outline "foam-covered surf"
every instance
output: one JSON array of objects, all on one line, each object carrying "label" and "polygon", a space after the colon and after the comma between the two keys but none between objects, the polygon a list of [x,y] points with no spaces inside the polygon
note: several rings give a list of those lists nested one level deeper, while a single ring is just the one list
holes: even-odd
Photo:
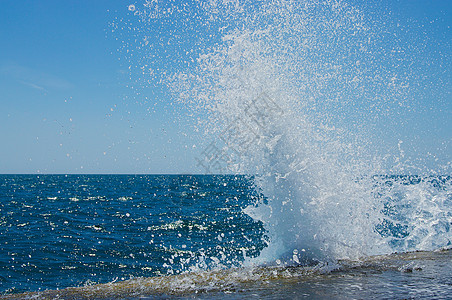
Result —
[{"label": "foam-covered surf", "polygon": [[[440,276],[450,273],[451,269],[449,262],[452,255],[450,251],[420,252],[370,257],[362,261],[343,261],[335,266],[319,265],[312,267],[301,266],[289,267],[276,266],[272,267],[236,268],[206,272],[195,272],[178,275],[147,278],[136,278],[125,281],[33,293],[26,293],[1,297],[3,299],[124,299],[165,299],[169,297],[179,299],[193,298],[222,299],[231,297],[239,299],[255,298],[264,299],[285,298],[333,298],[339,296],[349,298],[375,298],[404,295],[419,298],[447,298],[451,291],[451,280],[449,276]],[[402,284],[408,277],[411,284]]]}]

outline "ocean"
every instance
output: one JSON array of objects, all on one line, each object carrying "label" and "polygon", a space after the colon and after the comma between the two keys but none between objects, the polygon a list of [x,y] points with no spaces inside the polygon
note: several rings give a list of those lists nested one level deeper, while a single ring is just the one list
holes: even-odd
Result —
[{"label": "ocean", "polygon": [[[310,256],[309,260],[301,255],[302,248],[290,252],[294,255],[285,261],[278,259],[263,264],[254,262],[266,248],[271,246],[265,224],[246,215],[247,207],[254,207],[266,197],[255,190],[255,177],[240,175],[0,175],[0,284],[2,299],[133,299],[188,298],[263,298],[272,299],[295,298],[378,298],[382,299],[421,298],[448,299],[452,293],[452,263],[450,222],[452,210],[450,189],[452,180],[449,176],[428,177],[410,176],[376,176],[371,179],[377,187],[383,181],[386,190],[392,190],[396,184],[403,188],[428,186],[437,191],[430,201],[439,203],[439,198],[445,196],[443,206],[437,205],[435,211],[423,211],[424,216],[443,210],[444,218],[432,218],[430,234],[438,241],[448,241],[442,246],[423,252],[424,245],[396,255],[404,241],[417,238],[426,241],[428,234],[419,235],[417,226],[402,221],[396,210],[388,210],[389,205],[406,210],[404,199],[385,198],[382,215],[388,216],[371,229],[393,246],[391,253],[348,259],[340,259]],[[380,198],[383,191],[380,186],[374,197]]]}]

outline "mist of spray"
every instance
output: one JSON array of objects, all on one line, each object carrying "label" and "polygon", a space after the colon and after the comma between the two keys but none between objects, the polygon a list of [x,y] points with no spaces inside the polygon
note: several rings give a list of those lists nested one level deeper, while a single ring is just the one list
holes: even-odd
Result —
[{"label": "mist of spray", "polygon": [[[248,263],[298,263],[329,259],[352,258],[403,250],[432,250],[450,243],[450,178],[443,182],[444,193],[430,195],[436,201],[429,204],[424,192],[413,192],[406,189],[429,190],[432,184],[426,181],[414,188],[373,176],[387,173],[387,157],[376,155],[374,144],[376,126],[383,118],[394,117],[394,110],[410,106],[407,95],[410,77],[401,47],[386,38],[385,31],[370,20],[358,9],[342,1],[281,1],[268,2],[226,1],[192,2],[182,5],[172,2],[161,4],[146,1],[142,7],[135,4],[133,11],[140,19],[149,37],[160,26],[160,41],[144,49],[149,57],[160,52],[159,60],[151,59],[147,63],[153,78],[169,87],[177,100],[190,108],[200,118],[198,126],[210,138],[214,137],[221,145],[216,147],[228,172],[255,175],[255,187],[263,196],[259,202],[246,208],[245,212],[255,219],[263,222],[270,238],[268,246],[257,259],[249,259]],[[396,191],[406,193],[399,200],[411,203],[406,209],[403,221],[388,212],[388,198],[393,199]],[[391,234],[383,234],[389,224],[409,227],[411,238],[400,241]],[[156,62],[176,58],[180,61],[169,68],[159,68]],[[412,223],[421,212],[427,212],[425,222]],[[384,180],[393,182],[394,188],[382,190]],[[403,167],[400,157],[396,157],[399,166]],[[145,35],[145,45],[151,42]]]}]

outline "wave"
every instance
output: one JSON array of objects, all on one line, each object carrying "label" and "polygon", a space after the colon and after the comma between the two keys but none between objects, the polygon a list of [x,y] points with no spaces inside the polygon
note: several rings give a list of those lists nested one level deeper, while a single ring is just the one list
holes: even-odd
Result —
[{"label": "wave", "polygon": [[[412,62],[384,22],[345,1],[321,1],[297,2],[281,0],[256,4],[245,1],[214,1],[184,5],[170,2],[161,6],[147,1],[143,6],[134,5],[132,12],[139,18],[142,28],[135,28],[139,34],[157,33],[162,43],[146,47],[151,41],[145,35],[141,44],[147,55],[158,59],[147,61],[153,71],[151,77],[168,86],[176,99],[190,110],[191,115],[199,117],[198,129],[207,133],[206,140],[214,140],[201,154],[198,166],[209,172],[254,174],[255,188],[264,197],[244,210],[248,215],[264,224],[270,240],[258,257],[247,259],[246,264],[258,265],[280,261],[285,264],[325,262],[391,253],[397,251],[432,250],[450,245],[451,207],[450,177],[446,177],[439,187],[424,177],[436,173],[421,165],[414,166],[405,156],[399,140],[397,154],[380,153],[378,129],[392,127],[397,132],[397,121],[410,104],[410,83],[416,76],[407,73]],[[424,175],[418,183],[404,184],[404,178],[385,176],[379,177],[374,174],[409,174],[415,172]],[[172,65],[162,69],[157,67],[162,60],[174,61]],[[441,169],[446,175],[450,170],[450,163]]]},{"label": "wave", "polygon": [[[450,266],[449,262],[452,257],[451,249],[431,252],[415,252],[368,257],[358,261],[343,260],[331,266],[325,263],[312,266],[293,266],[289,267],[275,266],[268,266],[241,268],[231,268],[224,270],[190,272],[178,275],[144,278],[134,278],[126,281],[103,284],[95,284],[59,290],[52,290],[0,296],[0,299],[117,299],[121,298],[136,299],[177,297],[220,298],[233,294],[235,298],[257,297],[264,298],[286,298],[294,295],[306,297],[359,296],[400,294],[403,289],[397,282],[400,278],[409,278],[413,291],[406,287],[405,293],[410,293],[414,296],[427,296],[446,297],[450,291]],[[425,278],[425,273],[430,275],[433,269],[436,276],[440,278]],[[429,290],[422,289],[423,285],[428,285]]]}]

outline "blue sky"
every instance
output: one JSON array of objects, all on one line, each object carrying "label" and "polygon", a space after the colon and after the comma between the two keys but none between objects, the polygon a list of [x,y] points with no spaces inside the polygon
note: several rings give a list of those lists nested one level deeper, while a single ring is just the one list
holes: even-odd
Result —
[{"label": "blue sky", "polygon": [[[200,148],[193,148],[198,138],[190,125],[195,122],[184,116],[183,108],[171,104],[170,99],[158,91],[151,94],[160,99],[146,99],[131,88],[135,83],[134,78],[130,79],[128,68],[130,64],[118,49],[123,49],[118,33],[113,33],[110,23],[131,17],[127,6],[137,1],[107,0],[86,1],[82,0],[0,0],[0,130],[0,173],[194,173],[202,171],[196,165],[195,157],[199,154]],[[415,140],[421,144],[420,151],[432,151],[451,143],[451,64],[449,59],[436,72],[437,65],[424,68],[430,72],[422,84],[428,85],[429,81],[441,79],[443,90],[425,88],[425,97],[429,103],[409,120],[405,133],[409,134],[410,128],[432,126],[432,130],[421,130],[417,128]],[[452,1],[404,1],[382,1],[384,8],[392,10],[394,19],[415,20],[433,33],[430,39],[433,45],[440,45],[443,55],[450,56],[451,44],[443,39],[451,36],[452,14]],[[442,97],[440,107],[435,107],[435,97]],[[442,161],[450,159],[450,153],[443,153]]]},{"label": "blue sky", "polygon": [[192,166],[184,161],[185,149],[178,126],[172,121],[174,112],[160,105],[157,113],[150,114],[146,112],[146,107],[131,89],[127,63],[119,60],[122,56],[117,51],[121,44],[111,32],[110,24],[116,18],[129,15],[125,1],[71,1],[48,0],[40,1],[2,1],[0,13],[0,139],[2,146],[0,150],[0,173],[173,173],[188,172]]}]

